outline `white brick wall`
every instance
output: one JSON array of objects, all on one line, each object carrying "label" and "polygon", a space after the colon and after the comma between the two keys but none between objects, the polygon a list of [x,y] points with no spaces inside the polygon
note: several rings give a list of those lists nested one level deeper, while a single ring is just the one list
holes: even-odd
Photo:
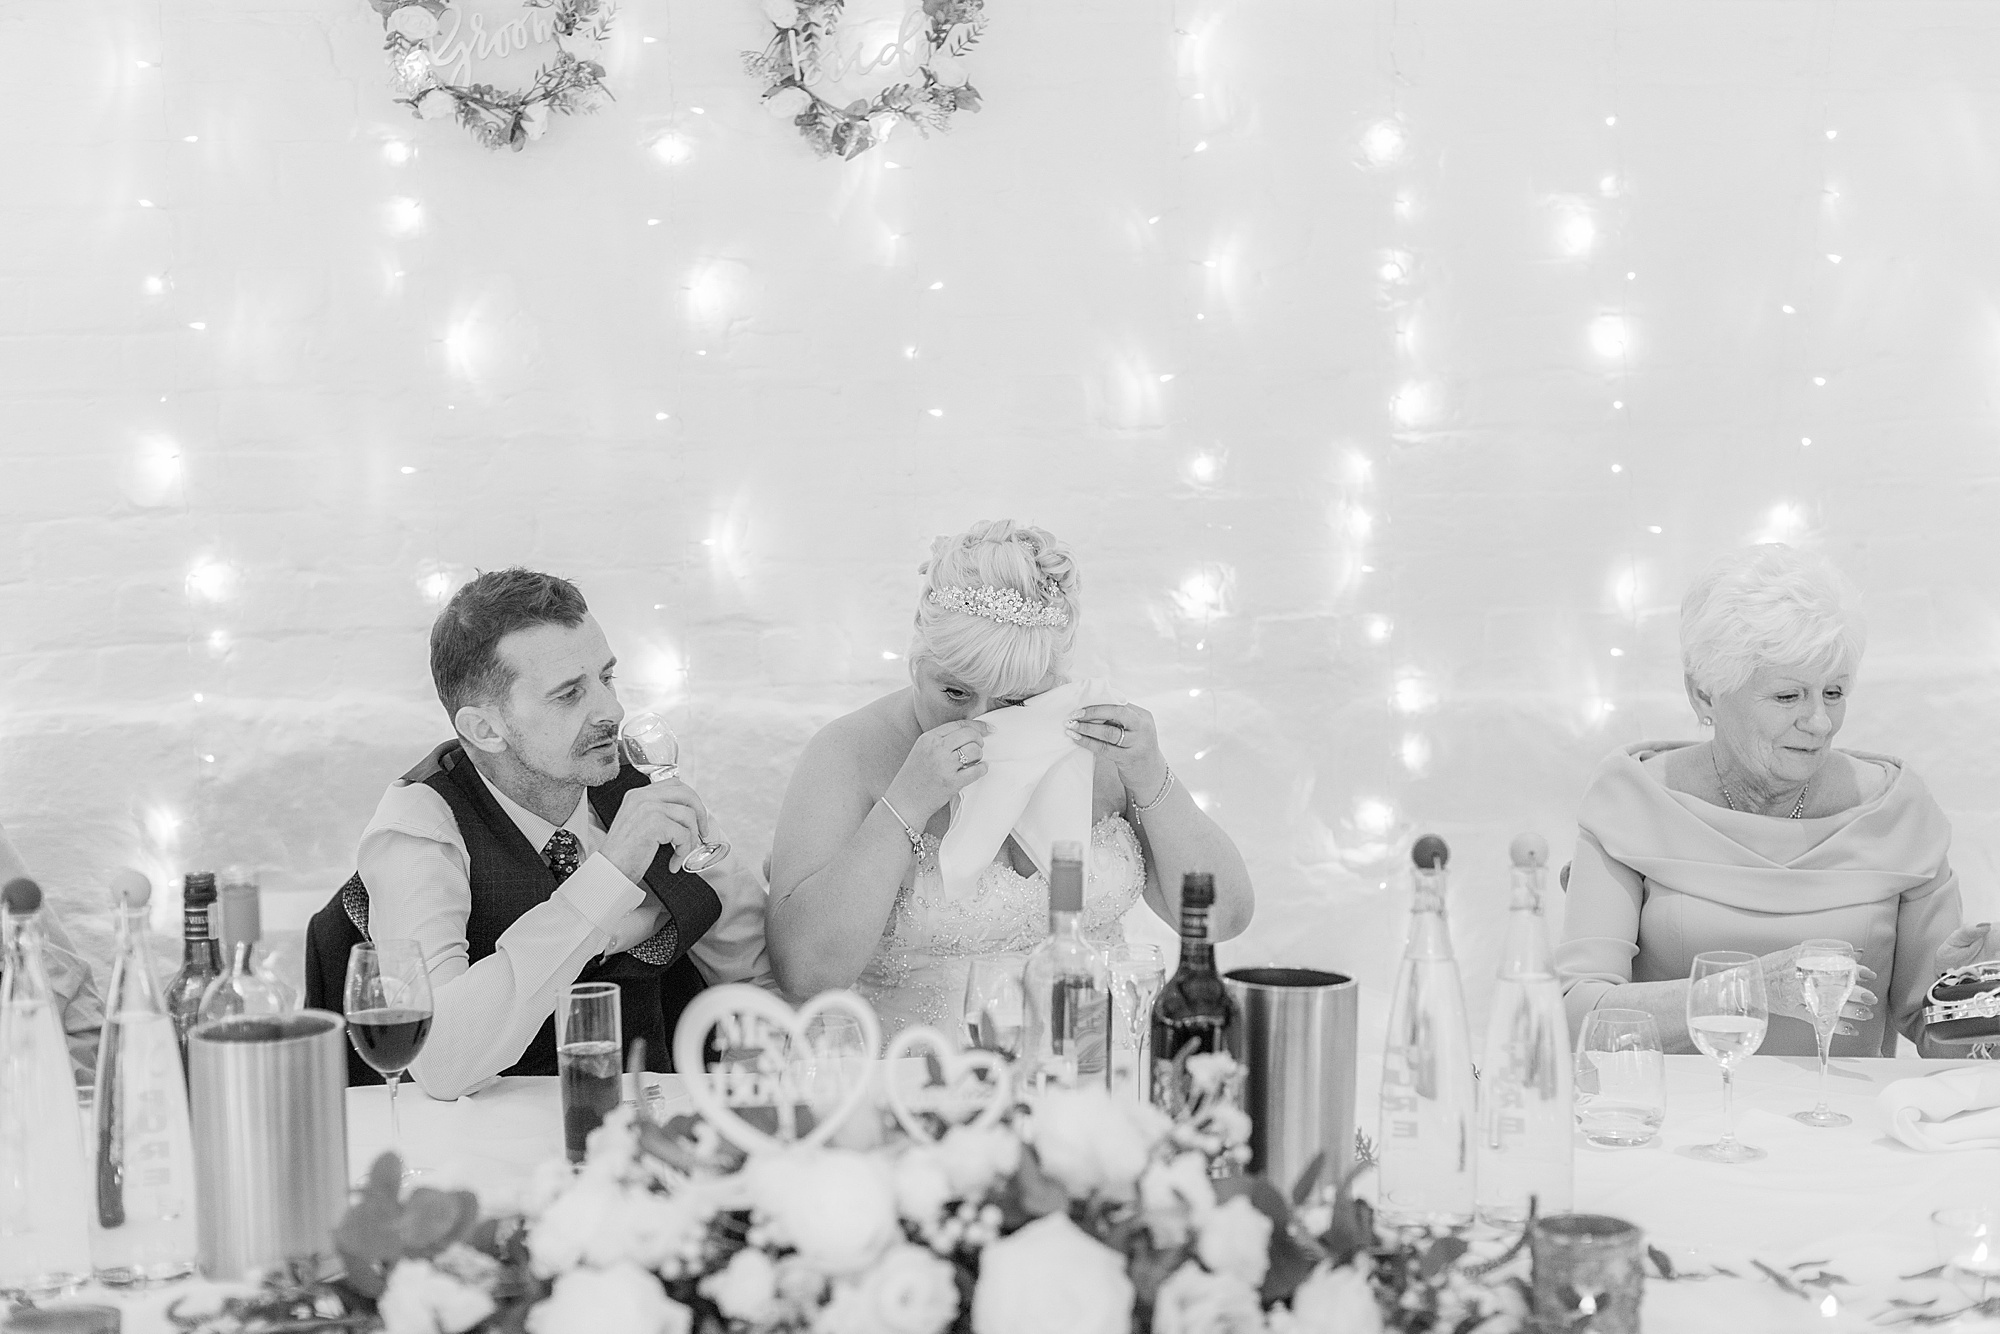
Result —
[{"label": "white brick wall", "polygon": [[[1565,849],[1584,776],[1614,743],[1684,733],[1671,611],[1691,570],[1790,503],[1867,591],[1875,642],[1847,738],[1918,764],[1958,823],[1963,868],[1988,897],[2000,827],[1995,597],[1997,196],[1987,131],[2000,111],[2000,33],[1976,4],[1528,3],[993,3],[990,37],[969,63],[989,106],[945,140],[902,138],[850,165],[818,161],[759,108],[736,52],[761,40],[749,0],[630,0],[612,62],[617,105],[515,156],[390,105],[375,16],[360,0],[0,6],[0,70],[10,91],[0,241],[0,821],[75,916],[86,919],[112,869],[261,864],[271,888],[320,898],[340,881],[380,787],[444,734],[425,676],[426,577],[521,561],[577,577],[626,656],[630,697],[672,688],[684,713],[689,770],[749,846],[764,846],[791,760],[816,725],[896,684],[920,540],[987,514],[1033,517],[1077,544],[1098,655],[1162,719],[1172,759],[1246,848],[1263,906],[1237,957],[1318,961],[1385,978],[1396,841],[1426,825],[1460,845],[1462,954],[1486,968],[1505,840],[1534,827]],[[1191,618],[1174,597],[1204,567],[1227,567],[1226,615]],[[1394,114],[1408,136],[1400,161],[1368,165],[1361,135]],[[1622,312],[1631,328],[1622,366],[1592,353],[1590,321]],[[1593,215],[1596,243],[1580,258],[1558,246],[1564,201]],[[1434,393],[1435,417],[1400,431],[1389,404],[1410,383]],[[235,572],[228,597],[191,599],[189,570],[213,559]],[[393,199],[421,206],[414,235],[390,235]],[[668,132],[692,150],[673,166],[650,150]]]}]

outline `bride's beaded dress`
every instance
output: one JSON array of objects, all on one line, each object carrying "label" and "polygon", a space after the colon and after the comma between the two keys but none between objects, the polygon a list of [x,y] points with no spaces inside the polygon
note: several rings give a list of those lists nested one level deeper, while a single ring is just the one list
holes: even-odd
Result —
[{"label": "bride's beaded dress", "polygon": [[[936,836],[928,835],[912,882],[901,886],[878,948],[855,986],[877,1011],[885,1038],[913,1025],[931,1025],[962,1041],[961,1005],[971,958],[982,955],[1028,951],[1044,938],[1048,929],[1048,885],[1044,875],[1023,876],[1001,861],[983,868],[970,892],[958,897],[947,892],[938,868]],[[1145,891],[1145,866],[1135,833],[1122,817],[1110,814],[1093,826],[1086,868],[1083,921],[1087,937],[1104,947],[1123,943],[1122,918]]]}]

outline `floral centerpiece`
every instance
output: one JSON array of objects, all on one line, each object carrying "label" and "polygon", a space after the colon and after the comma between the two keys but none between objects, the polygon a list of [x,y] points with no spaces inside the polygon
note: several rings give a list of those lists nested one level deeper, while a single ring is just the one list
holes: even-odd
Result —
[{"label": "floral centerpiece", "polygon": [[[1241,1075],[1228,1055],[1181,1056],[1194,1096],[1178,1121],[1098,1086],[1016,1097],[1004,1064],[928,1057],[933,1096],[899,1103],[896,1116],[870,1102],[840,1136],[806,1134],[841,1097],[783,1108],[737,1108],[767,1130],[784,1124],[794,1138],[739,1148],[724,1116],[688,1115],[660,1124],[625,1107],[592,1134],[584,1163],[544,1165],[520,1214],[483,1218],[470,1192],[399,1189],[400,1164],[384,1157],[335,1236],[346,1274],[329,1284],[281,1275],[256,1296],[176,1319],[187,1330],[235,1331],[262,1323],[294,1331],[381,1326],[393,1334],[995,1334],[1252,1334],[1374,1334],[1382,1329],[1497,1334],[1524,1327],[1524,1284],[1496,1273],[1513,1254],[1476,1262],[1457,1236],[1384,1236],[1344,1181],[1327,1197],[1318,1163],[1287,1191],[1242,1171],[1251,1126],[1231,1095]],[[945,1041],[901,1034],[890,1053]]]}]

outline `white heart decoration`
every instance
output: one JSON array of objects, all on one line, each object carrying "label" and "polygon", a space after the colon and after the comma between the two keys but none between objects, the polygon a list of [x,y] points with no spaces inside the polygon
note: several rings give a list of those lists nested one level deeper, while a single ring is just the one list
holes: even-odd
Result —
[{"label": "white heart decoration", "polygon": [[[933,1028],[917,1027],[902,1031],[891,1041],[887,1053],[886,1101],[900,1125],[914,1140],[936,1142],[923,1118],[926,1113],[940,1117],[949,1124],[986,1128],[1003,1116],[1011,1103],[1012,1071],[1004,1056],[981,1049],[958,1050],[945,1035]],[[906,1096],[896,1071],[899,1060],[924,1055],[935,1057],[943,1082],[922,1085],[915,1106]],[[978,1110],[968,1118],[963,1114],[972,1105]],[[972,1078],[982,1073],[990,1077],[984,1081]]]},{"label": "white heart decoration", "polygon": [[784,1035],[788,1052],[805,1053],[813,1050],[806,1034],[815,1021],[828,1015],[850,1017],[860,1029],[867,1057],[871,1060],[881,1051],[880,1025],[871,1006],[849,990],[824,992],[796,1010],[772,993],[746,983],[707,988],[685,1007],[674,1035],[674,1063],[698,1112],[730,1143],[749,1154],[796,1145],[813,1148],[828,1141],[848,1118],[869,1099],[871,1079],[856,1078],[839,1101],[803,1136],[791,1138],[771,1134],[747,1122],[735,1109],[741,1106],[778,1106],[781,1127],[789,1123],[789,1108],[807,1100],[788,1064],[764,1060],[756,1070],[704,1071],[704,1048],[709,1032],[722,1028],[726,1045],[735,1045],[758,1027]]}]

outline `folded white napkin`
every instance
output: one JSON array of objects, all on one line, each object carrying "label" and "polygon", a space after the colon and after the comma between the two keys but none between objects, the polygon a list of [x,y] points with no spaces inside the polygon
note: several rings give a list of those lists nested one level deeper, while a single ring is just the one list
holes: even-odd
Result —
[{"label": "folded white napkin", "polygon": [[1069,738],[1065,727],[1072,712],[1088,704],[1111,702],[1117,698],[1103,681],[1078,681],[1058,686],[1017,706],[995,710],[980,717],[994,729],[981,743],[988,772],[961,791],[957,811],[939,849],[940,872],[946,894],[956,897],[969,894],[1010,833],[1040,872],[1047,873],[1051,844],[1062,839],[1088,844],[1095,756]]},{"label": "folded white napkin", "polygon": [[1878,1095],[1893,1134],[1909,1147],[1927,1152],[2000,1147],[2000,1063],[1990,1065],[1961,1067],[1933,1075],[1894,1081]]}]

